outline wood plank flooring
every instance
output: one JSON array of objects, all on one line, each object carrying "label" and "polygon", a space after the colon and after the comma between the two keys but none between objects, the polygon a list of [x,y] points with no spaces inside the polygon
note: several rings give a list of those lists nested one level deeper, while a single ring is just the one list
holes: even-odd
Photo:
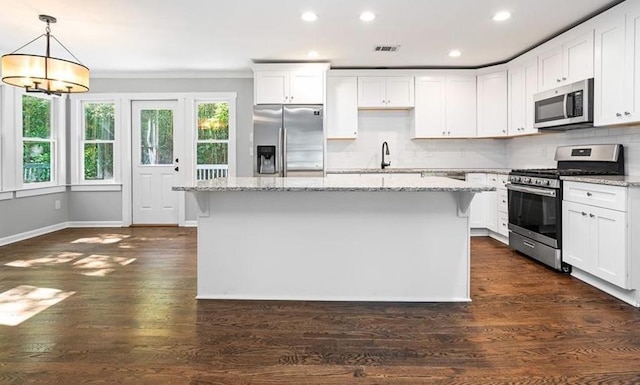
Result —
[{"label": "wood plank flooring", "polygon": [[[294,302],[264,301],[195,301],[196,230],[188,228],[127,228],[123,229],[69,229],[0,248],[0,293],[24,284],[76,293],[17,326],[0,326],[0,383],[18,384],[390,384],[640,384],[640,311],[571,277],[553,271],[515,253],[494,240],[483,238],[472,239],[472,302],[434,304]],[[4,265],[18,259],[30,267],[16,267]]]}]

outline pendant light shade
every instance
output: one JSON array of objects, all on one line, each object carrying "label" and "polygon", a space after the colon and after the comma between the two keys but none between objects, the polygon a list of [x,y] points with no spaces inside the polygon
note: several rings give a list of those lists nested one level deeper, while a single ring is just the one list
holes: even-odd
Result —
[{"label": "pendant light shade", "polygon": [[[77,60],[50,32],[49,23],[55,23],[57,19],[46,15],[40,15],[40,20],[47,22],[46,33],[40,36],[13,52],[2,57],[2,81],[13,86],[24,87],[27,92],[42,92],[48,94],[54,94],[87,92],[89,88],[89,69],[84,65],[71,61],[50,56],[50,39],[52,38],[70,54],[73,58]],[[46,52],[44,56],[40,55],[15,53],[42,37],[46,37]]]}]

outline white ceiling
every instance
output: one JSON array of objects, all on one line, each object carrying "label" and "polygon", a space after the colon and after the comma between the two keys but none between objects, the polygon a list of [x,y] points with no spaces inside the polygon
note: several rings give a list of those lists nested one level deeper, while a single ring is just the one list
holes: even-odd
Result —
[{"label": "white ceiling", "polygon": [[[247,71],[253,61],[307,61],[307,51],[316,50],[321,55],[313,60],[330,62],[333,67],[476,67],[506,60],[526,49],[547,39],[587,16],[620,0],[224,0],[1,0],[0,5],[0,54],[9,53],[44,32],[45,24],[37,19],[39,14],[48,14],[58,18],[58,23],[52,25],[52,33],[86,65],[94,72],[178,71],[183,72],[214,71]],[[397,53],[374,53],[373,47],[379,44],[398,44],[402,46]],[[495,12],[505,9],[512,13],[511,19],[498,24],[491,19]],[[366,9],[378,15],[374,22],[362,23],[357,16]],[[308,9],[317,12],[318,20],[312,23],[303,22],[299,16]],[[451,58],[446,54],[455,48],[463,52],[461,57]],[[43,44],[24,52],[44,54]],[[52,56],[65,57],[59,49],[53,49]]]}]

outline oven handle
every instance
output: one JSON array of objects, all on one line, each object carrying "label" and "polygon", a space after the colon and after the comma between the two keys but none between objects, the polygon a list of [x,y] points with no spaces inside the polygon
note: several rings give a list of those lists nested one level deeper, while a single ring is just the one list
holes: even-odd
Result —
[{"label": "oven handle", "polygon": [[556,190],[531,187],[517,185],[511,184],[507,184],[506,187],[509,190],[527,193],[549,197],[554,197],[554,199],[557,195]]}]

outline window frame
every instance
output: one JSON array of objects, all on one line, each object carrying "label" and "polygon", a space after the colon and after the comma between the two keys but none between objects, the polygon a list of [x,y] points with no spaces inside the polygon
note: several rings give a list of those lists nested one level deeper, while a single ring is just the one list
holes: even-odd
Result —
[{"label": "window frame", "polygon": [[[62,192],[66,190],[66,171],[65,144],[65,108],[66,104],[65,100],[60,97],[38,93],[28,93],[24,90],[18,88],[15,94],[15,117],[16,137],[17,147],[15,163],[16,173],[15,175],[16,197]],[[51,152],[50,163],[50,181],[46,182],[24,182],[24,176],[23,147],[25,142],[31,138],[24,137],[23,116],[23,97],[26,96],[49,100],[50,102],[50,139],[41,141],[50,143]],[[38,142],[40,138],[35,138]],[[25,191],[23,194],[19,191]]]},{"label": "window frame", "polygon": [[[71,123],[70,128],[72,141],[75,141],[76,145],[72,143],[70,156],[71,162],[71,191],[120,191],[122,188],[122,157],[121,153],[122,149],[122,101],[120,96],[109,94],[102,94],[100,95],[73,95],[72,100],[71,109],[70,113],[71,117]],[[85,137],[85,105],[94,104],[105,104],[112,103],[114,106],[114,140],[87,140]],[[88,143],[113,143],[113,171],[112,178],[108,179],[85,179],[84,150],[84,146]]]},{"label": "window frame", "polygon": [[[198,144],[203,143],[227,143],[227,165],[228,167],[227,176],[232,177],[236,176],[236,127],[237,123],[236,110],[236,103],[237,93],[220,93],[217,95],[210,95],[197,97],[193,100],[192,107],[193,120],[192,129],[193,140],[192,147],[193,160],[192,162],[193,172],[191,172],[191,179],[194,184],[198,182],[197,175],[197,152]],[[211,139],[203,140],[199,140],[198,135],[198,105],[209,103],[226,103],[229,105],[228,140],[215,140]]]}]

